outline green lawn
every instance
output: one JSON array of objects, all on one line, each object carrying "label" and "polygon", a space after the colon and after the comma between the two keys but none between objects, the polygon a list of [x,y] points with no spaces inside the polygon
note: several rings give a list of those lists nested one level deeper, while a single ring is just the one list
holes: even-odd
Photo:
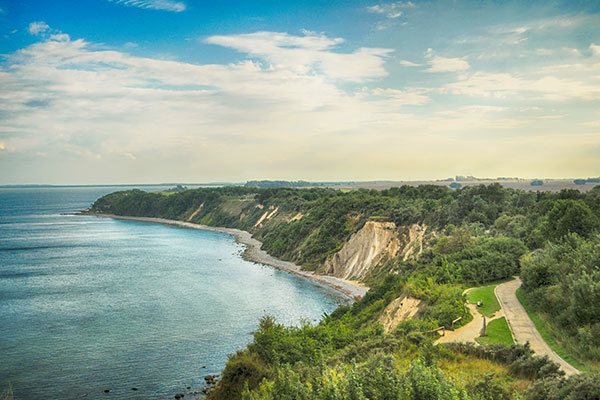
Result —
[{"label": "green lawn", "polygon": [[486,336],[482,336],[476,339],[478,343],[483,345],[488,344],[501,344],[509,346],[513,344],[513,339],[507,322],[505,318],[501,317],[492,321],[488,323],[486,332]]},{"label": "green lawn", "polygon": [[554,351],[562,358],[576,368],[582,371],[590,371],[593,369],[589,368],[573,356],[557,339],[556,335],[552,333],[546,321],[539,315],[537,313],[529,303],[522,288],[518,288],[516,294],[518,299],[525,309],[528,315],[544,340],[549,346]]},{"label": "green lawn", "polygon": [[488,285],[474,288],[470,289],[467,295],[467,301],[472,304],[476,304],[478,301],[482,301],[483,303],[482,307],[477,308],[481,314],[489,317],[493,316],[496,312],[500,310],[500,305],[494,293],[494,289],[498,284],[491,284],[493,285]]}]

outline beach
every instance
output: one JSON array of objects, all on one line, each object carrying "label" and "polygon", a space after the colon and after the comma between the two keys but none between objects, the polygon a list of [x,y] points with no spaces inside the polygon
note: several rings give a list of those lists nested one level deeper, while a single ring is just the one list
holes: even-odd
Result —
[{"label": "beach", "polygon": [[142,222],[157,223],[193,229],[198,229],[229,234],[234,237],[237,242],[247,247],[243,253],[243,258],[256,263],[268,265],[283,271],[297,275],[308,279],[317,284],[331,288],[335,290],[347,298],[353,301],[363,297],[369,288],[357,281],[338,278],[333,276],[317,274],[310,271],[303,271],[300,266],[288,261],[284,261],[272,256],[262,249],[262,242],[252,237],[250,233],[240,229],[210,226],[182,221],[162,218],[125,216],[110,214],[86,212],[80,214],[91,215],[99,217]]}]

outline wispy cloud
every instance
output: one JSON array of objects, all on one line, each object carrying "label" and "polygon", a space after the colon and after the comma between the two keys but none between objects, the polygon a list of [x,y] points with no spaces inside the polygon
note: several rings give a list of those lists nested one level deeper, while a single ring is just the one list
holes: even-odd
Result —
[{"label": "wispy cloud", "polygon": [[186,5],[184,2],[172,0],[108,0],[114,3],[145,9],[159,10],[164,11],[177,12],[181,12],[186,10]]},{"label": "wispy cloud", "polygon": [[275,32],[259,32],[248,34],[220,36],[213,36],[206,38],[204,42],[231,48],[247,54],[261,58],[268,61],[271,67],[279,70],[288,69],[301,74],[316,72],[331,78],[358,82],[381,77],[387,75],[384,65],[385,59],[392,51],[391,49],[379,48],[360,48],[350,53],[335,52],[335,47],[344,41],[340,38],[330,38],[324,35],[308,31],[304,31],[302,36],[296,36],[285,33]]},{"label": "wispy cloud", "polygon": [[469,69],[470,65],[465,58],[455,58],[443,57],[436,54],[430,47],[426,52],[425,56],[428,61],[429,67],[426,71],[431,73],[446,72],[452,72],[465,71]]},{"label": "wispy cloud", "polygon": [[419,67],[423,65],[407,60],[402,60],[398,62],[400,63],[399,64],[406,67]]},{"label": "wispy cloud", "polygon": [[388,88],[376,88],[370,91],[371,95],[389,100],[395,105],[423,105],[429,102],[430,98],[427,94],[427,90],[421,89],[411,89],[403,90]]},{"label": "wispy cloud", "polygon": [[367,11],[370,13],[383,15],[387,18],[394,19],[398,18],[402,16],[404,12],[403,10],[413,8],[415,7],[415,4],[409,1],[410,2],[402,2],[384,3],[371,6],[367,7]]},{"label": "wispy cloud", "polygon": [[600,86],[590,84],[570,78],[561,78],[553,76],[546,76],[539,78],[525,78],[506,73],[477,72],[464,77],[455,82],[446,85],[442,90],[453,94],[484,98],[506,98],[517,95],[523,96],[528,95],[534,98],[559,101],[574,99],[594,100],[600,99]]}]

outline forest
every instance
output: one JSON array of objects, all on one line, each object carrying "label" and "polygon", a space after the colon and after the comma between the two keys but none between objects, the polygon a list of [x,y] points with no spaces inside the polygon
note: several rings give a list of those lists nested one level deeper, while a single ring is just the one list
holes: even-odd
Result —
[{"label": "forest", "polygon": [[[297,327],[284,327],[268,315],[262,319],[250,345],[230,358],[219,382],[209,394],[210,399],[597,399],[600,395],[600,209],[600,185],[587,192],[566,189],[558,193],[517,191],[494,184],[452,189],[439,186],[400,187],[379,191],[362,189],[347,191],[319,188],[276,188],[232,187],[193,189],[174,193],[149,193],[137,190],[112,193],[96,201],[90,212],[121,215],[159,217],[248,230],[263,243],[263,248],[276,257],[294,262],[306,269],[320,272],[324,262],[368,221],[390,221],[400,227],[418,223],[429,228],[423,252],[416,259],[389,258],[363,280],[371,288],[365,297],[350,306],[343,306],[314,326],[308,322]],[[434,345],[436,326],[449,325],[460,316],[464,324],[470,318],[462,291],[467,288],[516,276],[523,278],[522,293],[562,345],[586,365],[587,372],[566,379],[549,359],[533,355],[527,346]],[[380,322],[381,313],[392,300],[406,294],[421,300],[424,306],[418,317],[401,322],[392,332],[385,333]]]}]

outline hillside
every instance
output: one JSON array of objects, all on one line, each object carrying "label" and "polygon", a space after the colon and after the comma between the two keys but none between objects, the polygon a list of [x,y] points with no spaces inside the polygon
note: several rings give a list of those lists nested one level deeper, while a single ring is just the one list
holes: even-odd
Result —
[{"label": "hillside", "polygon": [[[210,395],[213,399],[346,399],[423,399],[505,399],[582,398],[583,391],[599,394],[598,376],[583,374],[564,380],[553,363],[531,355],[526,347],[476,347],[460,345],[431,346],[438,334],[432,331],[438,327],[469,322],[470,317],[462,294],[465,288],[505,279],[522,272],[525,295],[559,301],[561,294],[571,303],[574,317],[547,318],[557,338],[577,337],[564,344],[593,371],[598,364],[600,314],[588,305],[599,304],[600,244],[600,186],[584,193],[570,189],[556,193],[526,192],[495,185],[466,187],[455,191],[439,186],[406,186],[378,191],[364,189],[346,192],[329,189],[268,189],[233,187],[196,189],[179,192],[149,193],[138,191],[115,192],[96,201],[91,212],[163,218],[247,230],[263,243],[263,248],[273,256],[294,262],[311,271],[361,281],[372,288],[365,297],[350,307],[341,307],[317,326],[285,327],[265,316],[251,346],[230,358],[222,378]],[[533,303],[541,315],[557,316],[565,309],[540,300]],[[556,248],[574,250],[567,263]]]}]

